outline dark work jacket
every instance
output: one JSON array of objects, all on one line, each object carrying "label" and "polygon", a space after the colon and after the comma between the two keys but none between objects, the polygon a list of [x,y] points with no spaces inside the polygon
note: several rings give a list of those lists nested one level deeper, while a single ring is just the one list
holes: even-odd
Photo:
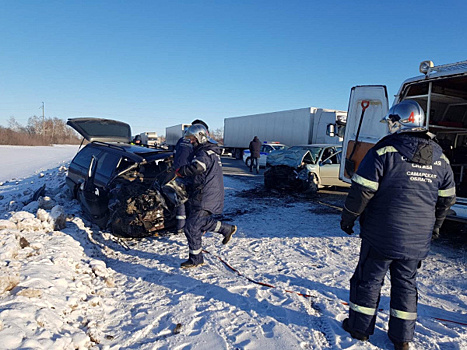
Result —
[{"label": "dark work jacket", "polygon": [[183,137],[178,140],[178,141],[175,147],[174,152],[174,162],[173,167],[175,170],[181,167],[182,166],[190,163],[192,159],[194,150],[192,145],[189,139]]},{"label": "dark work jacket", "polygon": [[422,259],[426,257],[429,250],[433,228],[436,226],[440,227],[450,207],[455,201],[455,186],[452,170],[440,147],[433,139],[433,135],[426,132],[405,132],[387,136],[369,150],[352,179],[352,185],[344,207],[343,217],[352,215],[356,218],[360,213],[361,238],[369,243],[377,252],[391,259]]},{"label": "dark work jacket", "polygon": [[250,142],[249,147],[250,152],[251,156],[252,157],[256,158],[260,158],[261,143],[258,137],[254,137],[254,139]]},{"label": "dark work jacket", "polygon": [[194,156],[190,164],[185,165],[180,168],[178,172],[183,177],[191,178],[193,183],[189,201],[190,207],[196,210],[206,210],[213,214],[222,214],[224,203],[224,191],[222,167],[220,156],[221,151],[217,144],[208,142],[194,148]]}]

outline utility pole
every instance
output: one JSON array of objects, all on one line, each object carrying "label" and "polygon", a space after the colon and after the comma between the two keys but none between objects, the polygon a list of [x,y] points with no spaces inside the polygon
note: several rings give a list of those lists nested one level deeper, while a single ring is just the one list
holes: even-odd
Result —
[{"label": "utility pole", "polygon": [[46,133],[45,132],[45,106],[43,101],[42,104],[42,108],[41,106],[42,110],[42,134]]}]

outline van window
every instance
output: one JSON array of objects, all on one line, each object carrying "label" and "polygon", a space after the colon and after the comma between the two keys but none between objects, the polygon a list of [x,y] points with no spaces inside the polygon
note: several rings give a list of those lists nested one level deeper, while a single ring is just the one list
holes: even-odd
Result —
[{"label": "van window", "polygon": [[87,169],[89,167],[91,160],[92,156],[95,156],[97,159],[100,152],[101,151],[93,147],[86,147],[80,151],[75,157],[72,162],[78,165]]},{"label": "van window", "polygon": [[101,177],[102,175],[103,179],[110,179],[117,165],[120,158],[120,156],[113,154],[104,152],[100,157],[98,160],[98,163],[96,172],[96,176],[100,175]]}]

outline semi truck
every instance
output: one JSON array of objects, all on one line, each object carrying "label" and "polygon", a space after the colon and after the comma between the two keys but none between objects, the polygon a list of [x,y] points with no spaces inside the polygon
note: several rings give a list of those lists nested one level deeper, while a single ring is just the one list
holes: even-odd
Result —
[{"label": "semi truck", "polygon": [[[467,223],[467,61],[436,66],[430,61],[423,61],[419,67],[421,75],[406,79],[402,84],[393,102],[395,104],[407,99],[416,100],[424,110],[426,117],[426,126],[431,133],[435,134],[445,154],[450,161],[456,183],[456,202],[448,216],[450,220]],[[387,125],[379,122],[387,113],[389,109],[387,88],[383,85],[365,85],[352,87],[343,142],[343,153],[346,157],[342,157],[339,176],[342,181],[350,182],[353,174],[369,149],[380,139],[388,134]]]},{"label": "semi truck", "polygon": [[173,150],[178,141],[184,134],[186,129],[192,125],[190,124],[177,124],[177,125],[166,127],[166,144],[169,149]]},{"label": "semi truck", "polygon": [[232,152],[232,156],[241,160],[244,149],[248,149],[250,141],[256,136],[263,142],[279,142],[288,146],[301,145],[316,143],[327,143],[336,144],[340,143],[339,138],[330,136],[328,130],[330,125],[335,126],[334,130],[340,130],[345,123],[347,112],[336,110],[311,107],[260,114],[224,118],[224,147],[227,151]]},{"label": "semi truck", "polygon": [[155,147],[158,141],[157,134],[156,132],[144,132],[140,134],[142,146],[143,145],[147,147]]}]

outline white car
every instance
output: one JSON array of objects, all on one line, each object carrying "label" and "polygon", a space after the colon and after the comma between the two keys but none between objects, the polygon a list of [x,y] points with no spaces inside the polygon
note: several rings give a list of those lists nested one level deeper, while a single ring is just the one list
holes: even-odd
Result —
[{"label": "white car", "polygon": [[340,180],[339,175],[340,162],[342,155],[342,146],[333,144],[313,144],[294,146],[282,151],[271,154],[267,160],[267,169],[265,173],[265,187],[285,187],[308,188],[307,186],[303,186],[303,183],[315,182],[316,188],[321,188],[329,186],[349,187],[350,185]]},{"label": "white car", "polygon": [[[260,153],[259,164],[260,167],[265,167],[266,165],[267,156],[273,151],[278,150],[286,149],[287,147],[286,145],[278,143],[279,142],[264,142],[261,147]],[[245,150],[243,154],[243,160],[248,168],[249,166],[250,168],[251,160],[251,156],[250,158],[251,153],[249,150]]]}]

